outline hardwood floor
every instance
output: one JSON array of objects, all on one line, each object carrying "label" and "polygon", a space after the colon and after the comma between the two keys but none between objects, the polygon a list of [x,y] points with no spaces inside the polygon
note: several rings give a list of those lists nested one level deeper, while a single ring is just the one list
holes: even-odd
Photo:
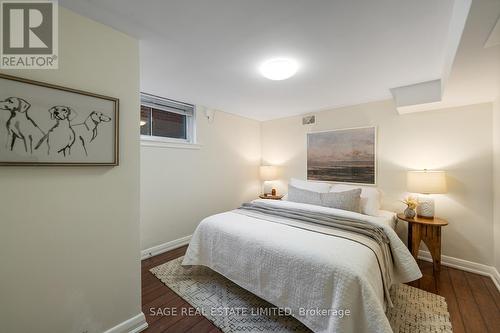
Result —
[{"label": "hardwood floor", "polygon": [[[446,298],[454,333],[500,332],[500,294],[490,278],[483,276],[443,266],[441,272],[441,278],[438,294]],[[185,246],[142,261],[142,309],[146,317],[149,327],[145,332],[198,333],[212,333],[221,332],[217,327],[204,317],[200,315],[189,316],[185,313],[181,313],[181,309],[192,309],[189,304],[167,287],[148,270],[151,268],[181,256],[185,253],[187,247]],[[430,292],[436,292],[432,271],[432,266],[429,262],[420,261],[420,266],[424,275],[420,282],[420,288]],[[150,308],[161,308],[164,315],[154,315],[150,314]],[[171,308],[178,312],[166,315]]]}]

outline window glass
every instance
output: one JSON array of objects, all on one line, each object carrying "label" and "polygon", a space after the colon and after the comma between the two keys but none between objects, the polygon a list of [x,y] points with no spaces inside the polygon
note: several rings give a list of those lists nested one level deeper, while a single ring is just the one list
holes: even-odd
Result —
[{"label": "window glass", "polygon": [[143,135],[151,135],[151,108],[145,106],[141,106],[141,111],[140,130],[140,134]]},{"label": "window glass", "polygon": [[187,139],[186,132],[186,116],[179,114],[162,110],[152,109],[152,135],[155,136],[172,138],[181,139]]}]

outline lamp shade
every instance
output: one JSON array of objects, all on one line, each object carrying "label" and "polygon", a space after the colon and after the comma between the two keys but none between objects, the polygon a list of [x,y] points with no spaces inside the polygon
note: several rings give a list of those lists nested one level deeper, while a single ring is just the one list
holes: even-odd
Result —
[{"label": "lamp shade", "polygon": [[408,191],[414,193],[431,194],[435,194],[446,193],[447,189],[446,179],[446,175],[444,171],[429,171],[426,170],[422,171],[408,171],[407,176],[407,187]]},{"label": "lamp shade", "polygon": [[273,166],[261,166],[260,169],[260,176],[261,180],[266,181],[276,180],[278,177],[277,167]]}]

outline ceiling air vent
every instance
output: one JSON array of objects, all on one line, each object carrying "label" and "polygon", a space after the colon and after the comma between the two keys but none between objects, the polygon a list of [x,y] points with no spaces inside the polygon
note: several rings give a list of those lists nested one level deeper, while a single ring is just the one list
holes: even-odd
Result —
[{"label": "ceiling air vent", "polygon": [[314,124],[315,122],[315,116],[313,115],[311,116],[306,116],[302,118],[302,123],[303,125],[307,125]]}]

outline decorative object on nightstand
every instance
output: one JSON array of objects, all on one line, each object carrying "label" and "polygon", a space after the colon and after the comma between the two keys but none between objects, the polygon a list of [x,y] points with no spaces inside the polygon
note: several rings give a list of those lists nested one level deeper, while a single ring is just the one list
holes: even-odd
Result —
[{"label": "decorative object on nightstand", "polygon": [[263,182],[264,180],[263,191],[264,195],[269,194],[276,196],[276,189],[272,187],[271,191],[266,191],[266,185],[268,185],[268,182],[273,181],[278,179],[278,172],[277,167],[269,165],[265,165],[260,167],[260,177]]},{"label": "decorative object on nightstand", "polygon": [[439,283],[441,262],[441,227],[448,225],[446,220],[434,217],[435,218],[425,218],[421,217],[409,218],[405,217],[403,213],[396,216],[401,220],[408,222],[408,248],[416,260],[418,257],[420,244],[422,240],[426,245],[431,255],[433,263],[433,272],[437,291],[439,287]]},{"label": "decorative object on nightstand", "polygon": [[415,210],[418,205],[418,203],[416,199],[412,197],[409,197],[402,201],[402,202],[407,205],[406,209],[404,210],[404,214],[406,218],[413,218],[416,216],[416,212]]},{"label": "decorative object on nightstand", "polygon": [[425,170],[421,171],[408,171],[407,176],[407,187],[409,192],[423,194],[418,197],[417,215],[420,217],[433,218],[435,209],[434,199],[429,195],[434,194],[439,194],[446,193],[447,189],[446,182],[446,175],[444,171],[432,171]]},{"label": "decorative object on nightstand", "polygon": [[268,194],[261,194],[263,195],[259,195],[259,198],[263,199],[280,200],[282,199],[284,195]]}]

